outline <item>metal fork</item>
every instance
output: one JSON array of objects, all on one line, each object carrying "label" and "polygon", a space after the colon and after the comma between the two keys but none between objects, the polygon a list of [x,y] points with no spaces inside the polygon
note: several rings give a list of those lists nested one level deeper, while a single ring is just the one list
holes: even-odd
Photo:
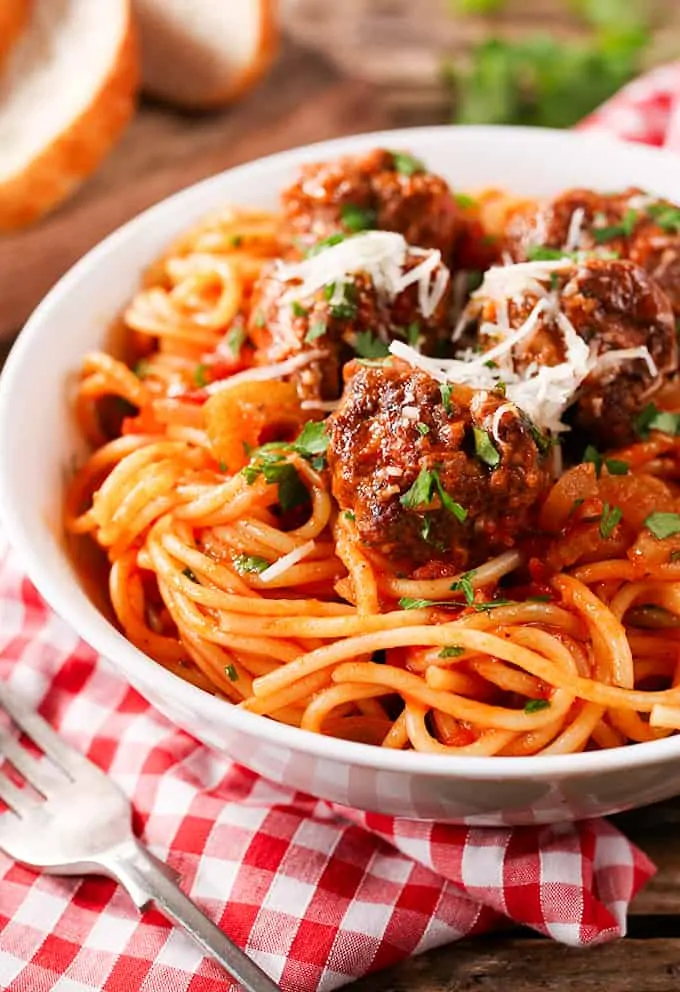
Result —
[{"label": "metal fork", "polygon": [[141,845],[132,832],[130,803],[110,778],[56,734],[45,720],[0,683],[0,706],[54,764],[36,760],[17,739],[0,728],[0,753],[45,800],[35,798],[28,790],[18,788],[7,775],[0,773],[0,797],[10,809],[0,815],[0,846],[10,857],[32,868],[63,875],[104,874],[121,883],[141,911],[153,902],[170,919],[179,925],[240,984],[249,992],[275,992],[280,988],[206,916],[177,886],[178,875]]}]

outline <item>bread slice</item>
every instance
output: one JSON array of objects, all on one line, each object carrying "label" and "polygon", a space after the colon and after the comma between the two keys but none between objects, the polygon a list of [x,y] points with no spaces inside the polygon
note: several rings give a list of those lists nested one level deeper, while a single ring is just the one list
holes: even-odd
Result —
[{"label": "bread slice", "polygon": [[0,0],[0,64],[3,62],[28,18],[30,9],[29,0]]},{"label": "bread slice", "polygon": [[255,83],[270,65],[278,44],[274,8],[275,0],[133,0],[133,7],[140,32],[143,86],[148,92],[161,99],[188,109],[205,109],[229,103]]},{"label": "bread slice", "polygon": [[30,18],[0,72],[0,231],[9,231],[34,221],[57,205],[91,174],[115,142],[134,111],[138,79],[138,61],[129,0],[32,0]]}]

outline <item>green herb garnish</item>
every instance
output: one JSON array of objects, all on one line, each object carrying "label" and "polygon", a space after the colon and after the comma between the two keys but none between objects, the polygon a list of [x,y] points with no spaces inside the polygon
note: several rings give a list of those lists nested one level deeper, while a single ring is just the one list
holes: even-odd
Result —
[{"label": "green herb garnish", "polygon": [[628,237],[633,233],[639,217],[638,211],[632,209],[628,209],[625,214],[620,223],[612,225],[606,225],[602,227],[593,227],[592,234],[597,244],[602,244],[619,237]]},{"label": "green herb garnish", "polygon": [[639,437],[646,438],[651,430],[656,430],[674,436],[680,435],[680,414],[659,410],[654,403],[649,403],[641,412],[635,420],[635,429]]},{"label": "green herb garnish", "polygon": [[193,374],[193,378],[196,385],[200,388],[206,387],[208,381],[206,377],[206,366],[200,362],[195,368]]},{"label": "green herb garnish", "polygon": [[478,427],[473,427],[475,450],[477,457],[484,463],[493,468],[497,467],[500,462],[500,454],[494,445],[488,432]]},{"label": "green herb garnish", "polygon": [[474,198],[465,193],[454,193],[454,201],[463,209],[469,209],[476,206],[477,202]]},{"label": "green herb garnish", "polygon": [[447,383],[443,383],[439,386],[442,402],[444,409],[447,414],[451,414],[451,397],[454,387],[452,384]]},{"label": "green herb garnish", "polygon": [[471,570],[461,575],[460,579],[453,582],[450,587],[451,591],[458,591],[462,592],[465,598],[467,605],[473,605],[475,592],[472,581],[476,574],[476,570]]},{"label": "green herb garnish", "polygon": [[550,701],[542,698],[538,698],[536,699],[531,699],[526,702],[524,707],[524,711],[526,714],[530,714],[542,711],[550,707]]},{"label": "green herb garnish", "polygon": [[430,427],[426,424],[421,422],[417,422],[416,427],[417,431],[423,436],[427,435],[430,431]]},{"label": "green herb garnish", "polygon": [[300,302],[296,300],[291,303],[291,308],[293,315],[297,318],[301,318],[306,317],[308,312],[306,308],[299,303]]},{"label": "green herb garnish", "polygon": [[307,250],[306,255],[307,258],[314,257],[322,251],[326,249],[334,246],[346,240],[347,235],[339,232],[321,240]]},{"label": "green herb garnish", "polygon": [[395,170],[405,176],[410,176],[417,172],[421,172],[425,171],[425,166],[423,162],[407,152],[392,151],[392,156]]},{"label": "green herb garnish", "polygon": [[182,574],[186,577],[191,581],[195,583],[199,581],[196,575],[191,568],[186,567],[182,570]]},{"label": "green herb garnish", "polygon": [[465,521],[468,511],[450,497],[442,485],[437,469],[431,470],[423,468],[410,488],[401,496],[400,501],[402,505],[410,509],[430,505],[436,493],[439,497],[443,507],[454,516],[457,521],[461,523]]},{"label": "green herb garnish", "polygon": [[654,512],[647,517],[644,522],[644,526],[652,533],[655,538],[662,540],[680,533],[680,514],[669,512]]},{"label": "green herb garnish", "polygon": [[235,358],[239,355],[246,338],[246,331],[241,327],[235,326],[230,329],[225,338],[225,342],[229,350]]},{"label": "green herb garnish", "polygon": [[407,610],[416,609],[423,609],[438,606],[448,606],[455,605],[448,601],[433,601],[425,599],[421,599],[408,597],[403,597],[399,599],[399,606],[403,609]]},{"label": "green herb garnish", "polygon": [[305,343],[310,343],[326,334],[327,326],[323,320],[317,320],[311,324],[304,338]]},{"label": "green herb garnish", "polygon": [[602,515],[600,519],[599,530],[600,536],[604,539],[609,539],[615,528],[622,519],[623,513],[619,507],[613,506],[606,502],[603,505]]},{"label": "green herb garnish", "polygon": [[239,677],[236,669],[233,664],[230,664],[225,667],[225,672],[230,681],[237,681]]},{"label": "green herb garnish", "polygon": [[354,348],[355,352],[362,358],[367,359],[377,359],[389,356],[389,347],[378,337],[373,335],[371,331],[367,330],[358,332],[355,337]]},{"label": "green herb garnish", "polygon": [[343,224],[350,232],[355,233],[375,228],[377,221],[377,215],[375,210],[370,208],[363,208],[355,204],[347,203],[341,206],[341,216]]},{"label": "green herb garnish", "polygon": [[233,565],[240,574],[250,573],[254,573],[258,574],[262,572],[270,566],[271,562],[264,558],[257,556],[243,554],[239,554],[234,560]]},{"label": "green herb garnish", "polygon": [[443,658],[452,658],[459,657],[463,654],[465,649],[461,646],[457,645],[449,645],[442,648],[438,654],[438,657]]},{"label": "green herb garnish", "polygon": [[671,204],[658,203],[647,206],[647,213],[656,223],[663,230],[670,233],[680,233],[680,208]]}]

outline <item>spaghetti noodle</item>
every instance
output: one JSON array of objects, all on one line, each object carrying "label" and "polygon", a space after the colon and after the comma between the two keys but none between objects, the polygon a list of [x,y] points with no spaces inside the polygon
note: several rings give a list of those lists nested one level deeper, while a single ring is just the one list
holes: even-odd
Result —
[{"label": "spaghetti noodle", "polygon": [[[329,352],[310,315],[303,348],[275,355],[263,340],[267,318],[258,288],[271,277],[277,259],[300,260],[282,217],[264,212],[226,210],[216,214],[169,249],[152,268],[124,314],[129,362],[101,353],[85,356],[77,397],[77,416],[93,453],[71,481],[66,500],[66,527],[75,540],[93,542],[106,552],[110,600],[121,628],[132,643],[176,675],[247,710],[306,730],[387,747],[457,755],[559,754],[657,739],[680,729],[680,453],[672,386],[664,389],[638,440],[565,469],[545,487],[533,526],[510,543],[462,570],[437,551],[435,568],[414,560],[412,567],[362,538],[355,515],[337,506],[326,458],[326,418],[338,397],[310,393],[311,371],[322,376]],[[337,310],[363,305],[358,274],[359,300],[341,297],[331,273],[326,299]],[[356,346],[365,327],[343,339],[332,358],[344,365],[343,349]],[[288,285],[286,303],[294,324],[304,309]],[[439,277],[435,296],[419,293],[434,315],[446,281]],[[376,346],[367,363],[394,362]],[[428,263],[422,277],[433,288],[437,266]],[[488,464],[503,446],[495,441],[485,452]],[[458,322],[457,314],[446,311],[450,333]],[[431,486],[430,501],[447,500]],[[371,341],[383,339],[380,323]]]}]

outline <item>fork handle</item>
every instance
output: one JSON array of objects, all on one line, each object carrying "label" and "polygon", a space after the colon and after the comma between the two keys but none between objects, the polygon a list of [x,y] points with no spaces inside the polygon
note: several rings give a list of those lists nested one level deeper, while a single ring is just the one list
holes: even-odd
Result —
[{"label": "fork handle", "polygon": [[280,992],[279,987],[261,970],[259,966],[222,932],[177,885],[163,863],[158,861],[140,844],[135,840],[107,860],[106,868],[126,889],[141,910],[153,902],[166,917],[178,924],[248,992]]}]

